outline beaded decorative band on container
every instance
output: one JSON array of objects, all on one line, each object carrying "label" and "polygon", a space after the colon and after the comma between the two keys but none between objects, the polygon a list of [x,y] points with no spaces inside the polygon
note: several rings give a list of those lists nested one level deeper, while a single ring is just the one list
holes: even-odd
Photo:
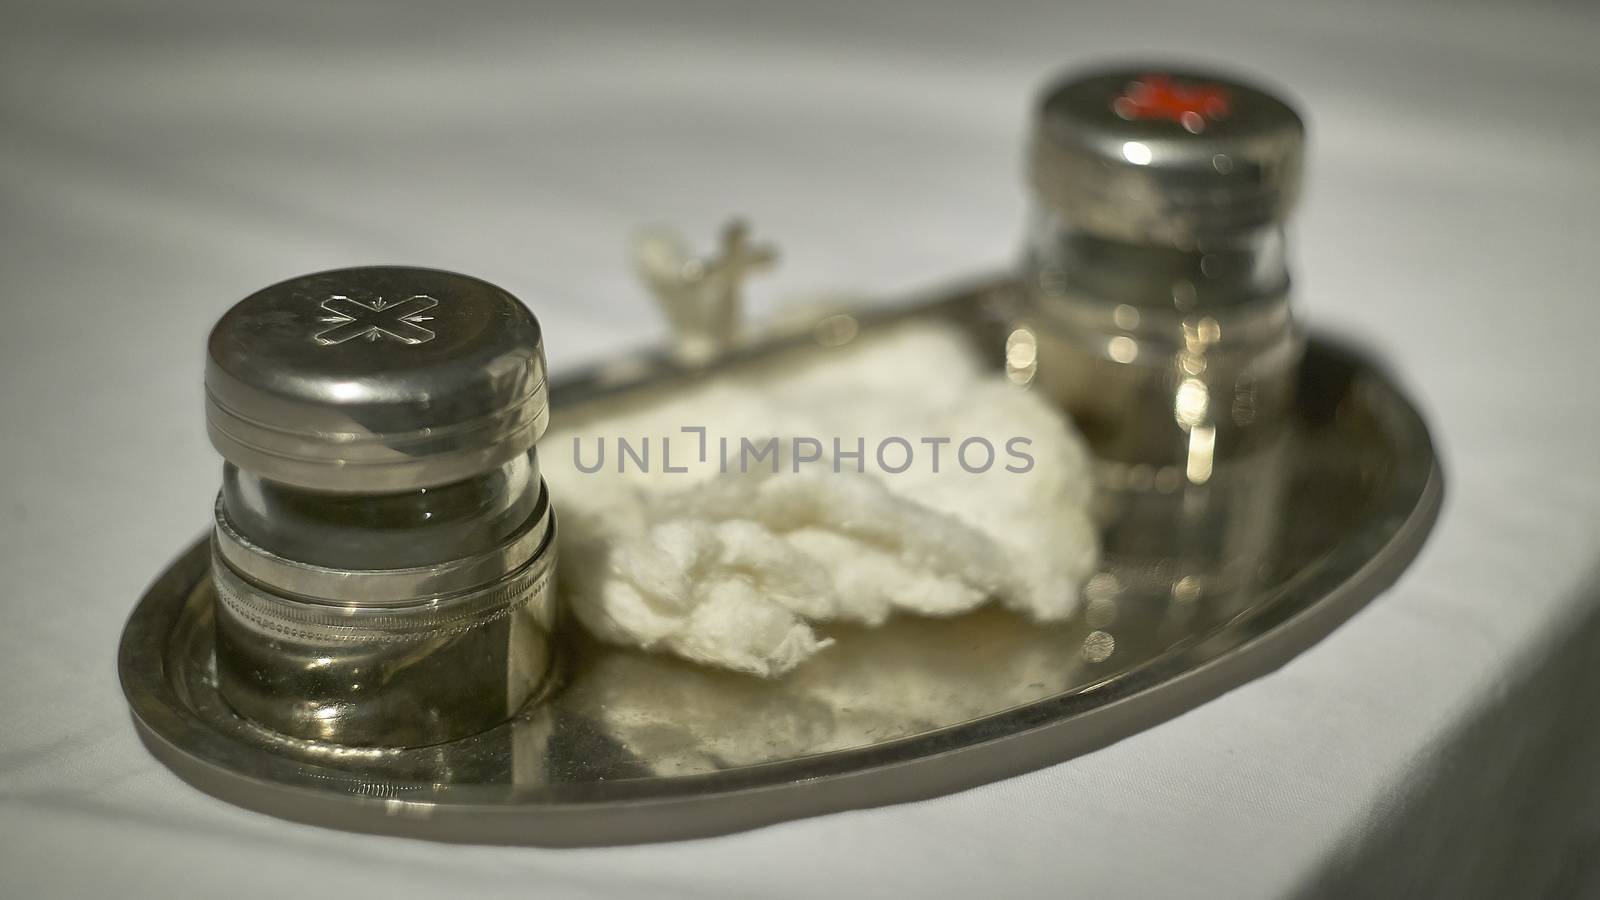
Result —
[{"label": "beaded decorative band on container", "polygon": [[396,642],[441,638],[484,625],[538,601],[546,601],[553,588],[554,554],[544,552],[556,533],[552,511],[544,507],[544,541],[521,567],[491,584],[449,595],[421,598],[404,605],[358,606],[284,596],[256,583],[239,573],[224,555],[221,538],[213,537],[214,582],[218,600],[226,612],[264,631],[304,640]]},{"label": "beaded decorative band on container", "polygon": [[292,597],[311,605],[361,610],[363,614],[385,608],[407,609],[420,601],[443,603],[439,598],[470,592],[496,579],[506,578],[549,545],[554,523],[548,488],[540,481],[538,501],[523,524],[497,546],[485,552],[442,563],[406,568],[375,570],[343,570],[299,562],[271,553],[240,533],[228,517],[221,494],[214,509],[213,551],[217,559],[231,567],[242,580],[263,585],[270,595]]}]

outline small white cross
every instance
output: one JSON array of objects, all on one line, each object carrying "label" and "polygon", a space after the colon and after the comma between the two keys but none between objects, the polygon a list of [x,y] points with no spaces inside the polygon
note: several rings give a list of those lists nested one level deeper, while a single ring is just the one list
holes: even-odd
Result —
[{"label": "small white cross", "polygon": [[637,271],[662,308],[673,331],[674,348],[680,357],[693,362],[704,362],[728,349],[738,340],[742,316],[742,287],[749,274],[771,268],[778,255],[770,245],[752,245],[748,239],[748,226],[742,221],[733,221],[724,228],[719,253],[710,257],[694,257],[676,230],[658,226],[642,232],[634,241],[633,256]]}]

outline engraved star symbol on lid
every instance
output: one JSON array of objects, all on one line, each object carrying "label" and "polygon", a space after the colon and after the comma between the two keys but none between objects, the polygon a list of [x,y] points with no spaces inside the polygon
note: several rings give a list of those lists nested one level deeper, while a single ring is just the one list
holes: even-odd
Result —
[{"label": "engraved star symbol on lid", "polygon": [[1176,122],[1193,134],[1202,133],[1209,123],[1227,117],[1231,109],[1231,99],[1226,89],[1214,84],[1180,82],[1165,74],[1146,74],[1129,83],[1121,94],[1112,100],[1112,110],[1124,120],[1164,119]]},{"label": "engraved star symbol on lid", "polygon": [[435,298],[424,295],[414,295],[402,301],[391,303],[379,297],[368,303],[342,295],[334,295],[323,301],[319,307],[330,315],[320,317],[317,321],[331,326],[314,333],[313,340],[323,346],[340,344],[355,339],[363,339],[372,342],[390,338],[408,346],[423,343],[435,338],[435,332],[419,324],[433,320],[433,316],[423,314],[439,304]]}]

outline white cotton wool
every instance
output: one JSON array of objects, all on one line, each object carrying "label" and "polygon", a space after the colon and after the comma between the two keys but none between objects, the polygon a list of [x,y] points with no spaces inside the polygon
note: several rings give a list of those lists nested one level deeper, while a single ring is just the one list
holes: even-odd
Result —
[{"label": "white cotton wool", "polygon": [[[541,463],[561,517],[561,587],[582,624],[604,641],[673,653],[698,663],[771,677],[786,673],[830,644],[813,627],[833,620],[879,625],[896,612],[949,617],[993,600],[1040,620],[1064,619],[1077,609],[1079,587],[1096,564],[1097,547],[1088,512],[1091,489],[1087,452],[1066,419],[1043,399],[982,366],[961,331],[944,324],[913,324],[786,367],[769,366],[709,381],[644,407],[555,428],[542,443]],[[777,455],[739,460],[743,439],[758,447],[777,437]],[[618,454],[617,437],[650,450],[648,467]],[[598,472],[591,469],[601,446],[607,454]]]}]

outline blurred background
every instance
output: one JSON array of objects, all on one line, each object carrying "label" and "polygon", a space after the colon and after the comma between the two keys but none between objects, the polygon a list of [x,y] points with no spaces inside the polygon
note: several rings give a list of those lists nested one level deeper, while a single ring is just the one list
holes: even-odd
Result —
[{"label": "blurred background", "polygon": [[[1034,94],[1060,69],[1129,57],[1223,68],[1276,86],[1298,102],[1311,128],[1306,200],[1291,230],[1299,312],[1313,327],[1349,335],[1382,353],[1430,416],[1450,474],[1441,529],[1402,587],[1284,672],[1111,750],[1029,777],[907,810],[860,813],[714,842],[683,858],[667,847],[614,852],[620,881],[693,892],[711,877],[754,890],[770,877],[822,877],[781,860],[828,855],[834,875],[877,871],[851,844],[887,833],[924,866],[900,875],[927,893],[995,888],[1006,871],[1042,888],[1071,860],[1074,883],[1114,890],[1130,853],[1154,888],[1251,895],[1308,890],[1361,851],[1392,875],[1419,860],[1450,868],[1463,887],[1513,882],[1511,859],[1537,862],[1537,884],[1597,883],[1577,862],[1600,837],[1592,778],[1561,775],[1589,706],[1542,706],[1538,728],[1514,717],[1552,693],[1545,678],[1592,678],[1600,495],[1594,370],[1596,201],[1600,196],[1600,15],[1592,4],[1219,2],[632,3],[4,2],[0,15],[0,562],[11,589],[0,634],[0,778],[15,812],[0,819],[11,867],[44,887],[94,882],[50,847],[94,846],[115,871],[155,872],[177,844],[224,854],[205,884],[228,884],[241,842],[299,851],[298,870],[276,856],[251,885],[287,888],[312,871],[324,886],[355,885],[377,865],[432,885],[485,887],[540,874],[581,893],[606,894],[576,856],[470,852],[474,874],[428,868],[444,850],[338,835],[338,858],[321,850],[330,837],[229,809],[177,785],[137,747],[111,673],[116,634],[141,587],[205,522],[218,471],[200,417],[202,339],[220,312],[261,285],[325,267],[391,262],[459,269],[508,287],[538,313],[556,372],[665,333],[626,264],[625,240],[640,223],[668,220],[705,247],[733,213],[783,249],[781,269],[751,283],[757,313],[784,299],[839,288],[887,296],[1014,260],[1024,221],[1023,142]],[[1450,830],[1488,821],[1505,797],[1473,786],[1487,780],[1538,806],[1463,855]],[[1465,734],[1484,753],[1443,765]]]}]

